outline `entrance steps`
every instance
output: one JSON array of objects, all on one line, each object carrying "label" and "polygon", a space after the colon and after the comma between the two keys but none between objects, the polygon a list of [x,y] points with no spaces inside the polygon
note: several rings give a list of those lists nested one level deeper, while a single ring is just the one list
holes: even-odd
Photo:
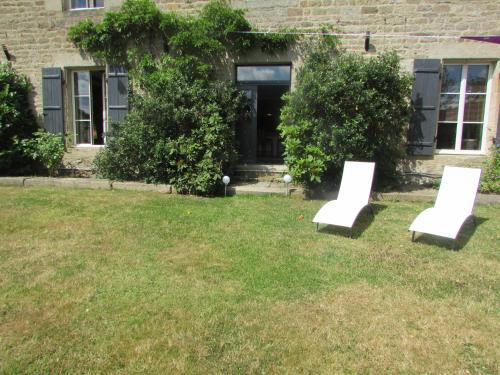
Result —
[{"label": "entrance steps", "polygon": [[268,183],[282,183],[283,176],[289,171],[286,166],[282,164],[238,164],[235,169],[232,177],[235,181],[242,182],[251,182],[255,183],[259,182]]},{"label": "entrance steps", "polygon": [[231,177],[231,182],[228,188],[228,194],[273,194],[286,195],[287,193],[295,196],[304,194],[302,188],[293,184],[293,182],[288,186],[288,190],[283,181],[283,176],[288,173],[288,168],[282,164],[240,164],[235,167],[234,173]]},{"label": "entrance steps", "polygon": [[59,173],[61,176],[80,177],[90,177],[92,173],[92,163],[95,157],[101,148],[99,147],[70,147],[64,155],[62,163],[64,165],[59,169]]}]

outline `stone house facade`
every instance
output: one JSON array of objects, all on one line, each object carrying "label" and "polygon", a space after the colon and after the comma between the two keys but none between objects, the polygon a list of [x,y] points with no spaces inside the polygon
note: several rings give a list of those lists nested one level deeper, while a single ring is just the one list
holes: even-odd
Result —
[{"label": "stone house facade", "polygon": [[[425,176],[439,176],[444,165],[478,166],[482,164],[492,146],[500,143],[500,44],[466,39],[462,36],[483,36],[500,35],[500,1],[493,0],[230,0],[233,7],[246,9],[246,17],[258,30],[271,31],[285,27],[314,30],[325,24],[336,26],[344,34],[341,44],[349,50],[371,55],[393,49],[401,56],[404,69],[414,72],[416,79],[412,95],[418,110],[412,125],[415,152],[406,168],[407,173]],[[105,135],[108,119],[121,119],[127,110],[126,86],[127,78],[125,71],[96,64],[93,60],[80,54],[67,39],[68,28],[87,17],[98,21],[106,11],[119,8],[124,0],[1,0],[0,5],[0,43],[4,52],[0,51],[0,61],[10,60],[14,68],[28,76],[34,85],[33,108],[42,126],[49,130],[63,131],[72,147],[65,160],[69,166],[87,166],[99,148],[105,146]],[[253,140],[247,147],[247,162],[272,162],[280,154],[279,143],[273,131],[279,111],[278,99],[285,90],[293,89],[296,68],[301,65],[301,55],[294,50],[271,57],[256,53],[243,57],[223,74],[238,84],[254,102],[257,115],[252,126],[257,130],[248,138]],[[195,14],[207,2],[196,0],[155,0],[160,9]],[[370,32],[369,47],[365,52],[366,32]]]}]

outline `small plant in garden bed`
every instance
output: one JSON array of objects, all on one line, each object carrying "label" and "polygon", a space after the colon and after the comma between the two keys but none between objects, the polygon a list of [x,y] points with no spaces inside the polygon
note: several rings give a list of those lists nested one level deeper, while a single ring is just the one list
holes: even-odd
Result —
[{"label": "small plant in garden bed", "polygon": [[35,161],[40,162],[48,171],[50,176],[55,176],[59,167],[61,165],[65,150],[65,146],[63,141],[61,135],[49,133],[43,130],[40,130],[34,133],[34,138],[24,139],[20,140],[19,143],[24,153]]}]

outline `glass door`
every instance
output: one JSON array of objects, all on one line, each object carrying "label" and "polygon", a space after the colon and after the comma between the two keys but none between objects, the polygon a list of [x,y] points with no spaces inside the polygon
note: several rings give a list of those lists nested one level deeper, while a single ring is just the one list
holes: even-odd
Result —
[{"label": "glass door", "polygon": [[77,71],[73,72],[73,108],[74,118],[75,140],[75,145],[104,145],[107,119],[106,112],[106,84],[104,71],[97,70],[95,71]]},{"label": "glass door", "polygon": [[75,135],[75,144],[91,144],[91,122],[90,77],[90,71],[78,71],[73,73],[73,79],[74,111]]}]

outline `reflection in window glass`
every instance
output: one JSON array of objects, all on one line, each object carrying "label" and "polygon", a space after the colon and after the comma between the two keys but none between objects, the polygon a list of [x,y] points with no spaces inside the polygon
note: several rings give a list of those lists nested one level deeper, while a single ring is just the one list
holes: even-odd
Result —
[{"label": "reflection in window glass", "polygon": [[462,72],[462,65],[445,65],[443,69],[443,79],[441,93],[460,93],[460,87]]},{"label": "reflection in window glass", "polygon": [[484,118],[484,114],[486,97],[485,95],[474,95],[470,94],[465,96],[464,121],[482,122]]},{"label": "reflection in window glass", "polygon": [[89,72],[75,72],[74,75],[74,84],[75,96],[88,96],[90,92],[90,76]]},{"label": "reflection in window glass", "polygon": [[76,120],[90,120],[90,102],[89,97],[78,97],[80,98],[75,98],[75,114]]},{"label": "reflection in window glass", "polygon": [[96,8],[100,8],[104,7],[104,0],[71,0],[71,1],[70,5],[71,9],[77,9]]},{"label": "reflection in window glass", "polygon": [[436,147],[439,149],[454,149],[455,145],[457,125],[456,123],[439,123],[437,132]]},{"label": "reflection in window glass", "polygon": [[237,81],[255,81],[259,82],[272,81],[290,81],[290,77],[291,67],[289,66],[237,66]]},{"label": "reflection in window glass", "polygon": [[467,80],[467,84],[466,89],[467,93],[486,93],[486,88],[488,76],[488,65],[471,65],[468,67]]},{"label": "reflection in window glass", "polygon": [[462,136],[461,148],[464,150],[480,150],[481,146],[482,124],[472,124],[464,123],[463,127]]},{"label": "reflection in window glass", "polygon": [[76,129],[77,143],[80,144],[89,144],[90,142],[90,121],[76,121]]},{"label": "reflection in window glass", "polygon": [[71,0],[71,8],[74,9],[87,8],[87,0]]},{"label": "reflection in window glass", "polygon": [[459,104],[459,100],[460,96],[453,94],[442,94],[441,97],[439,111],[439,121],[457,121]]}]

